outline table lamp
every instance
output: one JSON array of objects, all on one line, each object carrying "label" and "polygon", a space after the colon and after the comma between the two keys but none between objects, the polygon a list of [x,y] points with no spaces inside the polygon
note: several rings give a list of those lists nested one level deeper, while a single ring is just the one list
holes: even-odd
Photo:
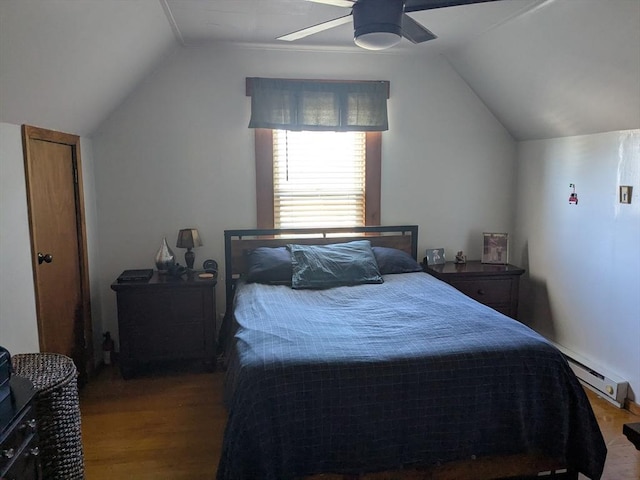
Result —
[{"label": "table lamp", "polygon": [[198,230],[194,228],[182,229],[179,231],[176,246],[179,248],[186,248],[185,257],[186,267],[192,271],[194,265],[195,255],[191,248],[202,246],[203,245],[199,235]]}]

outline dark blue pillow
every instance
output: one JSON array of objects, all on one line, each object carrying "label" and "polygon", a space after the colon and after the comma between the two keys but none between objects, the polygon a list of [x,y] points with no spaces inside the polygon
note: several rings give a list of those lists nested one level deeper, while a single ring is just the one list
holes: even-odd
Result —
[{"label": "dark blue pillow", "polygon": [[307,245],[289,244],[288,248],[291,253],[292,269],[292,288],[297,289],[320,289],[348,285],[355,285],[369,283],[383,283],[369,240],[362,240],[344,243],[325,245]]},{"label": "dark blue pillow", "polygon": [[283,284],[291,284],[292,272],[291,254],[287,248],[283,247],[259,247],[248,252],[247,255],[247,263],[248,269],[246,277],[246,281],[250,283]]},{"label": "dark blue pillow", "polygon": [[422,271],[422,268],[416,260],[407,253],[399,249],[384,247],[372,247],[381,275],[417,272]]}]

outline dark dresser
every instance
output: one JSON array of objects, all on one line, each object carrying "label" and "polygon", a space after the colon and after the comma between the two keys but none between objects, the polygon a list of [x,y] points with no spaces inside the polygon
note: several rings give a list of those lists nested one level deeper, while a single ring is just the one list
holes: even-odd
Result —
[{"label": "dark dresser", "polygon": [[458,264],[451,262],[439,265],[423,265],[424,271],[451,285],[473,299],[517,320],[518,305],[519,283],[520,276],[526,271],[522,268],[512,265],[483,264],[479,261],[471,261],[464,264]]},{"label": "dark dresser", "polygon": [[36,416],[34,401],[36,391],[30,380],[13,374],[10,381],[11,394],[0,403],[0,478],[4,480],[28,480],[41,479],[41,475]]},{"label": "dark dresser", "polygon": [[137,373],[140,368],[155,363],[178,360],[200,360],[209,368],[215,368],[216,340],[215,307],[215,294],[216,278],[200,278],[197,273],[187,277],[175,278],[155,272],[149,281],[120,283],[114,282],[110,287],[117,293],[117,303],[120,347],[119,358],[121,373],[125,379]]}]

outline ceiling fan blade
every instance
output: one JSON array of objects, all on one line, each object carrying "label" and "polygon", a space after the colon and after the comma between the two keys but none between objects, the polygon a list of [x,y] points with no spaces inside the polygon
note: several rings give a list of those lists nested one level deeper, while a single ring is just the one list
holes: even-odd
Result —
[{"label": "ceiling fan blade", "polygon": [[355,2],[355,0],[307,0],[315,3],[319,3],[324,4],[340,7],[351,8]]},{"label": "ceiling fan blade", "polygon": [[433,9],[480,3],[491,2],[501,0],[406,0],[404,11],[409,12],[421,11]]},{"label": "ceiling fan blade", "polygon": [[415,44],[420,43],[437,38],[437,36],[406,14],[402,15],[402,36],[406,38]]},{"label": "ceiling fan blade", "polygon": [[345,24],[351,22],[352,18],[351,12],[347,15],[309,27],[284,35],[276,38],[277,40],[290,41],[294,41],[320,32]]}]

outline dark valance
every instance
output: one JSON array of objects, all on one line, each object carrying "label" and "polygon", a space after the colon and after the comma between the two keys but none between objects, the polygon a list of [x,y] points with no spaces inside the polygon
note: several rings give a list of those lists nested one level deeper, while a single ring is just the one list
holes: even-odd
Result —
[{"label": "dark valance", "polygon": [[253,78],[247,78],[247,94],[251,96],[251,119],[248,128],[265,128],[272,129],[322,131],[388,131],[387,104],[389,81],[335,81]]}]

